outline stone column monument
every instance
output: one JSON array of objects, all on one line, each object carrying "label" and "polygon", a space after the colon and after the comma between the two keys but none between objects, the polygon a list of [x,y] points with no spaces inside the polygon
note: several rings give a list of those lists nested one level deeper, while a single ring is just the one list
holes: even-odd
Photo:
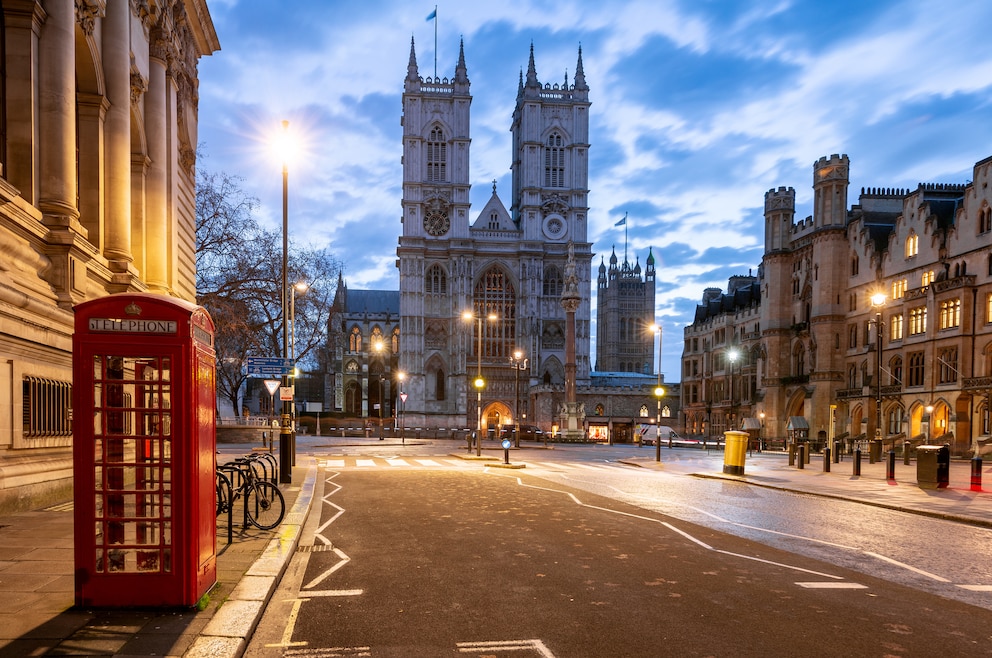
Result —
[{"label": "stone column monument", "polygon": [[562,439],[566,441],[585,441],[584,422],[584,405],[576,401],[576,358],[575,313],[579,306],[581,298],[578,288],[578,278],[575,271],[574,246],[571,240],[568,244],[568,257],[565,268],[564,286],[560,302],[566,313],[566,347],[565,386],[566,400],[559,414]]}]

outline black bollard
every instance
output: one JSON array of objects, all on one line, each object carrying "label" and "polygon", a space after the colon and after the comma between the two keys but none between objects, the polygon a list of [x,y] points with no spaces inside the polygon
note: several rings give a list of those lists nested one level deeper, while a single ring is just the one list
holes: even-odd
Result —
[{"label": "black bollard", "polygon": [[833,454],[833,463],[840,463],[841,449],[839,442],[834,441],[832,452]]},{"label": "black bollard", "polygon": [[890,449],[887,454],[886,475],[886,479],[891,481],[895,481],[895,459],[896,455],[894,450]]},{"label": "black bollard", "polygon": [[830,472],[831,453],[831,449],[829,447],[825,447],[823,455],[823,472]]},{"label": "black bollard", "polygon": [[910,443],[906,440],[903,445],[903,459],[904,465],[910,465]]},{"label": "black bollard", "polygon": [[852,474],[855,476],[861,476],[861,452],[860,448],[855,448],[853,458],[853,470]]},{"label": "black bollard", "polygon": [[978,454],[971,459],[971,490],[978,491],[982,490],[982,459]]},{"label": "black bollard", "polygon": [[788,465],[791,466],[795,465],[796,457],[796,445],[793,443],[788,446]]},{"label": "black bollard", "polygon": [[800,444],[798,448],[798,460],[797,467],[800,469],[804,469],[806,461],[806,444]]}]

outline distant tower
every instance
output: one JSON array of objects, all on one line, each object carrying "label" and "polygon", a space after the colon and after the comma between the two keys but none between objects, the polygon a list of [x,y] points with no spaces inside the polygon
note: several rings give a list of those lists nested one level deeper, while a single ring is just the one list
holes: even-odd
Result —
[{"label": "distant tower", "polygon": [[642,281],[640,264],[636,262],[632,267],[626,260],[621,266],[614,251],[611,255],[608,268],[602,261],[599,267],[597,285],[597,339],[596,372],[634,372],[642,374],[656,375],[655,368],[654,334],[649,327],[656,321],[655,315],[656,273],[653,252],[649,251]]}]

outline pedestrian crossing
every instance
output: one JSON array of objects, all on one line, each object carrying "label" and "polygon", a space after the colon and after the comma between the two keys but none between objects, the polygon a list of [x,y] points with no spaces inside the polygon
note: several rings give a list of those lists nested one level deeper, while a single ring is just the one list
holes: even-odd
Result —
[{"label": "pedestrian crossing", "polygon": [[[501,463],[501,460],[488,460],[466,459],[449,456],[401,457],[370,456],[346,456],[326,456],[317,458],[318,467],[325,469],[371,469],[394,470],[425,468],[468,468],[477,470],[486,466]],[[621,463],[611,462],[596,463],[513,460],[513,463],[522,464],[527,468],[539,470],[582,472],[623,469],[628,470],[632,467]]]}]

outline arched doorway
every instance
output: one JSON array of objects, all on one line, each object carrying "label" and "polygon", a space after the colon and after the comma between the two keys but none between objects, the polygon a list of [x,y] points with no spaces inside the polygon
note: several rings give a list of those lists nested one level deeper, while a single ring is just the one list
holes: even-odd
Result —
[{"label": "arched doorway", "polygon": [[512,423],[512,411],[507,405],[501,402],[493,402],[485,407],[482,414],[483,432],[488,436],[493,437],[497,437],[504,424]]},{"label": "arched doorway", "polygon": [[345,414],[353,416],[362,416],[362,403],[363,397],[360,385],[356,382],[350,382],[345,389]]}]

